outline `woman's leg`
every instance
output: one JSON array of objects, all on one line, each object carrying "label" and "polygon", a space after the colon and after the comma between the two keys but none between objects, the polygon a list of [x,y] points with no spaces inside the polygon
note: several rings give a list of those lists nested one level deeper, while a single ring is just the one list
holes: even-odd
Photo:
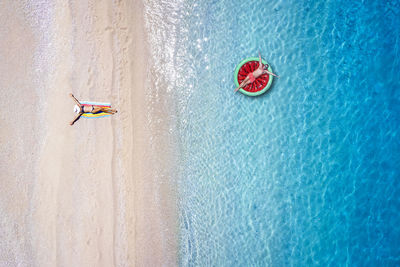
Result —
[{"label": "woman's leg", "polygon": [[105,107],[94,107],[93,111],[92,112],[92,113],[96,113],[102,111],[100,112],[110,113],[108,114],[113,114],[117,112],[115,109],[113,109]]},{"label": "woman's leg", "polygon": [[242,82],[235,90],[235,92],[239,90],[239,89],[244,87],[250,83],[250,80],[248,76],[242,81]]},{"label": "woman's leg", "polygon": [[113,114],[117,113],[117,110],[116,109],[106,108],[103,110],[103,112]]}]

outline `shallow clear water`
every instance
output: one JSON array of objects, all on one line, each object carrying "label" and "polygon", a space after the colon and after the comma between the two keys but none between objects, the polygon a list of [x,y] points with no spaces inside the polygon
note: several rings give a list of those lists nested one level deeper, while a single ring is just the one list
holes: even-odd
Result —
[{"label": "shallow clear water", "polygon": [[[400,1],[245,1],[181,1],[146,3],[146,17],[155,65],[152,73],[156,84],[153,96],[164,92],[173,96],[178,138],[180,174],[178,178],[180,218],[180,264],[184,266],[307,266],[313,265],[332,266],[394,266],[400,264],[400,186],[398,182],[400,175],[400,79]],[[253,98],[234,92],[233,73],[236,64],[246,57],[257,56],[258,50],[281,78],[275,79],[269,92],[260,97]]]}]

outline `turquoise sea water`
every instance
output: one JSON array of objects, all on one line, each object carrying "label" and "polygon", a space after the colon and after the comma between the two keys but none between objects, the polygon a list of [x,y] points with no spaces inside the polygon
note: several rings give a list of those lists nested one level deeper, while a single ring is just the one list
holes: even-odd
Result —
[{"label": "turquoise sea water", "polygon": [[[163,66],[153,78],[167,87],[155,91],[173,96],[178,142],[180,174],[177,178],[179,194],[180,244],[179,263],[183,266],[400,266],[400,103],[400,1],[240,1],[236,0],[206,1],[146,2],[147,21],[155,64]],[[234,92],[233,73],[236,64],[244,58],[258,55],[258,50],[281,78],[275,79],[268,93],[256,99]]]}]

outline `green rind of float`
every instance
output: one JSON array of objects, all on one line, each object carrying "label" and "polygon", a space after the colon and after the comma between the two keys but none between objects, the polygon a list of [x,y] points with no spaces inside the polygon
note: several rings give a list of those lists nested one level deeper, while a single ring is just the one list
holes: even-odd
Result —
[{"label": "green rind of float", "polygon": [[[272,75],[269,75],[269,80],[267,84],[261,91],[255,92],[249,92],[241,88],[239,91],[244,94],[250,96],[257,96],[262,94],[266,92],[270,87],[272,83],[273,77]],[[240,69],[244,64],[250,61],[259,61],[259,58],[255,57],[251,57],[243,60],[238,64],[235,70],[234,77],[234,81],[237,88],[239,85],[237,77]],[[267,64],[269,65],[268,70],[268,71],[272,72],[272,68],[271,67],[266,61],[262,59],[262,62],[264,65]]]}]

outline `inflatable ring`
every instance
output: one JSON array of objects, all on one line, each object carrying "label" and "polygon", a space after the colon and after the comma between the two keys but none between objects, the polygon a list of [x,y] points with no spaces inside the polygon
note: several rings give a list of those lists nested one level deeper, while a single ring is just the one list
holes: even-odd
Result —
[{"label": "inflatable ring", "polygon": [[[257,96],[262,94],[266,92],[270,87],[272,83],[273,75],[265,74],[258,77],[254,82],[249,84],[243,88],[239,89],[239,91],[246,95],[251,96]],[[259,58],[255,57],[251,57],[241,61],[237,66],[235,70],[234,77],[234,81],[237,88],[241,82],[247,77],[247,75],[257,69],[259,65]],[[269,64],[265,60],[261,59],[263,64]],[[272,72],[271,66],[269,66],[268,71]]]}]

